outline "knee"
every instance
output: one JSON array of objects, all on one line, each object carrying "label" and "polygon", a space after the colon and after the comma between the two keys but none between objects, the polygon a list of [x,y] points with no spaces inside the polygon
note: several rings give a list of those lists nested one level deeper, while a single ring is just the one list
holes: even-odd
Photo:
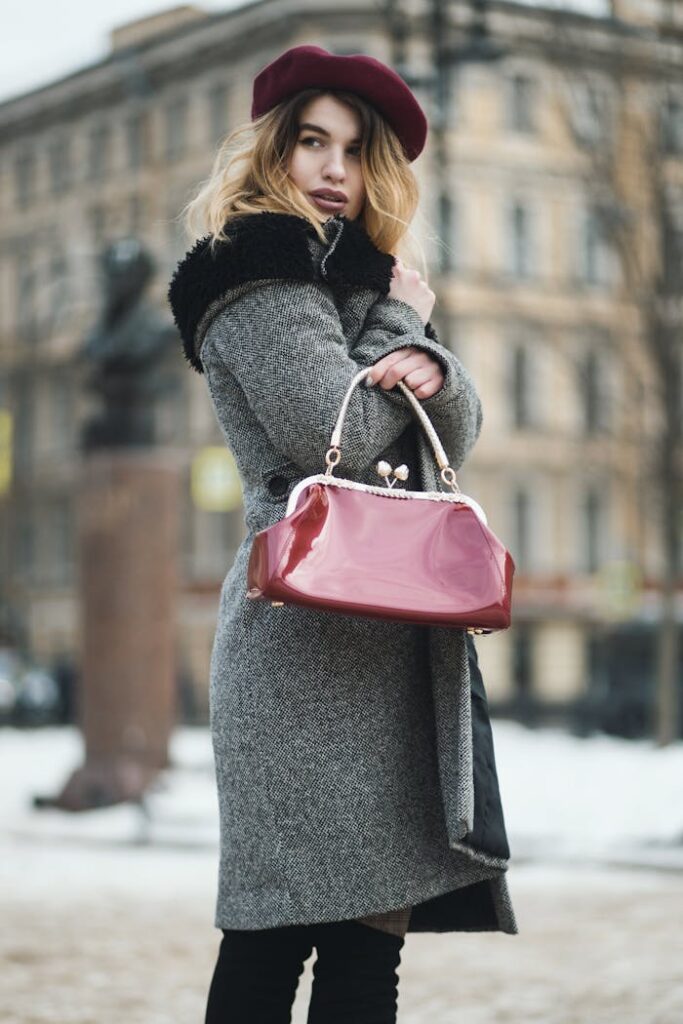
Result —
[{"label": "knee", "polygon": [[339,965],[350,964],[364,965],[366,972],[386,973],[399,965],[401,951],[405,943],[405,938],[357,921],[349,921],[335,922],[328,926],[321,926],[314,940],[319,959]]},{"label": "knee", "polygon": [[270,972],[289,972],[294,967],[298,967],[299,973],[303,970],[303,962],[311,955],[313,947],[312,939],[301,929],[294,926],[268,929],[248,930],[224,929],[218,957],[234,971],[263,968],[266,963]]}]

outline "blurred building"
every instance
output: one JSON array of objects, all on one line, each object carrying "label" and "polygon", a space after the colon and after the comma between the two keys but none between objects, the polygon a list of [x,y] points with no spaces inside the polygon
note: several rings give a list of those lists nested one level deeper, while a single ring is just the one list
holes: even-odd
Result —
[{"label": "blurred building", "polygon": [[[455,44],[467,38],[471,17],[486,7],[490,34],[503,51],[498,61],[458,63],[451,77],[447,184],[438,188],[429,146],[415,166],[422,189],[421,213],[414,226],[438,283],[439,302],[434,319],[443,341],[462,357],[482,395],[485,417],[481,438],[461,478],[462,487],[480,501],[516,559],[515,628],[477,643],[493,709],[537,703],[560,716],[582,699],[599,676],[599,638],[617,622],[645,622],[655,616],[660,544],[644,487],[653,419],[647,400],[647,366],[635,391],[623,359],[639,360],[637,311],[624,291],[619,259],[601,231],[586,188],[591,169],[579,143],[614,130],[623,89],[670,83],[667,122],[671,175],[683,189],[683,28],[678,4],[614,0],[614,17],[591,17],[494,0],[486,5],[463,1],[447,4]],[[159,263],[153,297],[166,310],[166,286],[177,261],[190,245],[176,216],[210,168],[218,143],[232,127],[249,117],[251,79],[268,61],[289,46],[311,41],[339,53],[364,52],[390,62],[394,51],[383,6],[362,0],[340,5],[263,2],[214,15],[193,6],[178,7],[112,31],[109,57],[48,86],[0,104],[0,433],[1,534],[0,626],[4,641],[23,646],[46,664],[76,656],[79,644],[74,487],[79,474],[78,429],[85,408],[77,350],[98,309],[97,253],[104,242],[131,232],[148,244]],[[182,394],[157,409],[160,441],[182,453],[185,468],[182,608],[178,628],[180,677],[194,707],[205,714],[210,656],[220,585],[243,534],[241,509],[215,509],[192,489],[192,473],[222,441],[203,380],[185,365],[179,347],[168,363],[181,380]],[[411,20],[405,60],[416,75],[431,69],[431,8],[427,0],[406,0],[403,14]],[[424,84],[414,88],[433,120],[438,111]]]}]

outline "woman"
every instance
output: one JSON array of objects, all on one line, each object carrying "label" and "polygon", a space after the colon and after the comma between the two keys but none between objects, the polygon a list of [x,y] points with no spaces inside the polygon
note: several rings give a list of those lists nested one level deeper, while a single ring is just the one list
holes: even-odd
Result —
[{"label": "woman", "polygon": [[377,460],[409,466],[411,489],[441,490],[431,450],[397,381],[402,380],[422,402],[457,470],[481,430],[481,407],[471,379],[457,358],[440,344],[429,321],[435,297],[421,277],[395,256],[417,204],[417,184],[409,165],[424,147],[427,125],[416,99],[393,70],[367,56],[333,56],[316,46],[290,49],[260,72],[254,81],[253,124],[238,128],[220,150],[212,174],[186,211],[190,227],[198,219],[208,231],[178,265],[169,288],[169,299],[190,365],[205,376],[220,428],[237,462],[243,486],[246,535],[224,580],[211,662],[210,713],[220,808],[220,860],[215,925],[224,932],[208,998],[206,1021],[288,1022],[303,962],[316,948],[309,1022],[386,1022],[396,1020],[396,970],[407,931],[518,931],[505,877],[509,857],[485,694],[472,642],[462,630],[417,626],[246,599],[246,571],[253,534],[280,520],[296,480],[324,470],[330,436],[348,385],[360,367],[374,366],[372,387],[354,389],[346,413],[339,475],[377,484]]}]

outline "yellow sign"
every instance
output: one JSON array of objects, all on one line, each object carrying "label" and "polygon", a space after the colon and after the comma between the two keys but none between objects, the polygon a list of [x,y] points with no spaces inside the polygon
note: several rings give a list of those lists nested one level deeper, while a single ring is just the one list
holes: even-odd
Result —
[{"label": "yellow sign", "polygon": [[242,490],[238,470],[233,455],[227,447],[209,446],[200,450],[193,459],[191,469],[191,492],[193,501],[196,507],[206,511],[228,511],[242,507]]},{"label": "yellow sign", "polygon": [[12,415],[8,410],[0,409],[0,496],[9,493],[12,477],[12,430],[13,424]]}]

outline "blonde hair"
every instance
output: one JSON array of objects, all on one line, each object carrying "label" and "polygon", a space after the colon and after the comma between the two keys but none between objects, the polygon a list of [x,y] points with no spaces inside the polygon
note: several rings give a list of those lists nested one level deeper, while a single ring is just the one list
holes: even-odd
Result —
[{"label": "blonde hair", "polygon": [[183,208],[178,217],[191,241],[209,233],[211,250],[219,243],[229,241],[227,230],[232,219],[241,215],[266,211],[298,215],[308,220],[323,243],[327,241],[321,225],[310,205],[288,174],[289,159],[299,137],[299,116],[303,107],[313,98],[328,94],[349,105],[359,114],[361,122],[361,167],[366,197],[358,219],[377,248],[407,260],[412,253],[404,251],[406,235],[418,250],[426,278],[426,263],[421,246],[410,230],[409,224],[418,206],[419,192],[417,181],[395,132],[380,113],[356,94],[331,89],[309,88],[294,95],[253,121],[241,123],[227,135],[218,149],[209,177],[201,183],[196,194]]}]

